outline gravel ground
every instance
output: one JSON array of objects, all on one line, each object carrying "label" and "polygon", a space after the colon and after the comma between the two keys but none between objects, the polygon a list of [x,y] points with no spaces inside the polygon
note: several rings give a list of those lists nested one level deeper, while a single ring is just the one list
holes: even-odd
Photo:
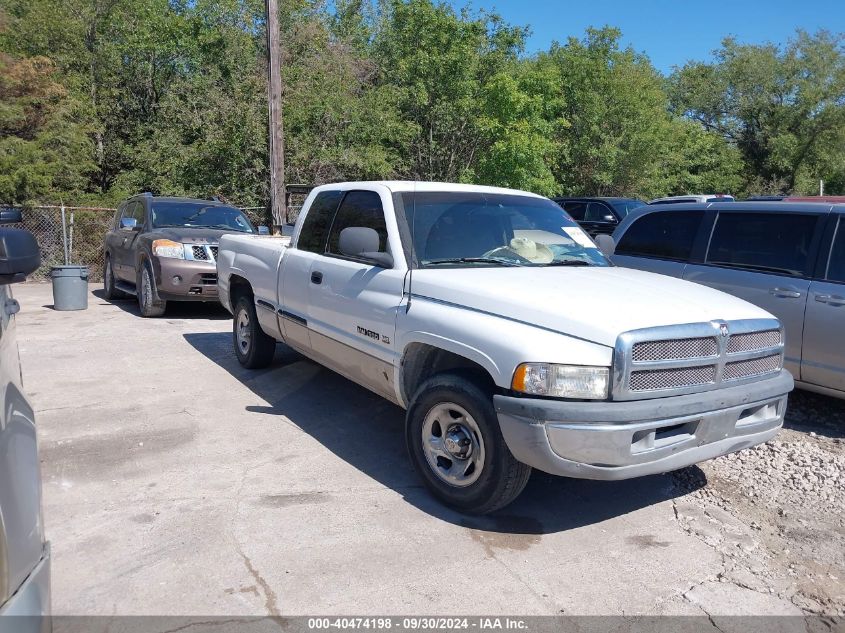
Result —
[{"label": "gravel ground", "polygon": [[676,516],[683,529],[701,539],[723,556],[724,568],[717,580],[787,600],[808,614],[845,615],[845,402],[797,390],[791,396],[784,430],[773,440],[763,445],[676,472],[673,477],[681,495],[675,501]]}]

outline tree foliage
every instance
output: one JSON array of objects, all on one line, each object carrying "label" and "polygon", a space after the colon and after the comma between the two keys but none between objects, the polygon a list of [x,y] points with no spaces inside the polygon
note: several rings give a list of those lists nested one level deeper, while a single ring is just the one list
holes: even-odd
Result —
[{"label": "tree foliage", "polygon": [[[281,0],[286,168],[287,182],[318,183],[349,179],[408,178],[472,182],[522,188],[544,194],[635,195],[643,197],[692,192],[812,191],[821,177],[830,192],[845,191],[845,56],[842,35],[801,33],[783,47],[741,45],[728,38],[711,62],[690,63],[664,79],[645,56],[620,46],[621,32],[612,28],[593,29],[532,56],[523,52],[527,29],[507,24],[495,14],[456,9],[435,0],[333,0],[330,11],[323,0]],[[3,0],[0,20],[0,202],[114,202],[139,189],[178,195],[221,196],[243,205],[266,205],[268,189],[265,14],[263,0]]]}]

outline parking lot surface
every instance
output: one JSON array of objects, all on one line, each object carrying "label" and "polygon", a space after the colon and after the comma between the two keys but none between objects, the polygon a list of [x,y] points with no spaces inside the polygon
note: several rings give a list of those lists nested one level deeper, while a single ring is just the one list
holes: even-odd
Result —
[{"label": "parking lot surface", "polygon": [[[297,615],[302,614],[687,614],[691,615],[845,613],[845,526],[842,515],[845,460],[845,408],[840,401],[802,394],[793,399],[788,426],[775,445],[676,473],[616,483],[571,480],[535,473],[522,497],[494,517],[468,517],[443,508],[428,495],[410,467],[403,441],[403,410],[281,346],[270,369],[250,372],[239,367],[231,349],[230,316],[218,305],[172,305],[162,319],[141,319],[135,302],[108,303],[93,285],[87,312],[54,312],[49,284],[25,284],[13,289],[23,308],[17,320],[25,386],[33,399],[39,427],[46,529],[53,548],[53,605],[55,614]],[[825,473],[805,488],[803,472]]]}]

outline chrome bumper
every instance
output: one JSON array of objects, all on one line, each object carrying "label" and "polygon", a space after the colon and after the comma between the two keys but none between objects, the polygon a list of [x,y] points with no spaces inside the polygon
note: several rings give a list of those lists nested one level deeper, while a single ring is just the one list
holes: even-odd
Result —
[{"label": "chrome bumper", "polygon": [[495,396],[494,401],[503,435],[508,447],[517,459],[533,467],[552,474],[587,479],[618,480],[671,471],[722,455],[760,444],[775,436],[782,425],[788,394],[794,386],[792,377],[785,369],[773,377],[753,383],[701,393],[647,400],[616,402],[574,402]]}]

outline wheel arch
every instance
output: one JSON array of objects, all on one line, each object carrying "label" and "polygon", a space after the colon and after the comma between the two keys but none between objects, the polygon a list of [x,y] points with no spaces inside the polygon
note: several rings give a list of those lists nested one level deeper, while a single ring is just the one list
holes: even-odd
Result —
[{"label": "wheel arch", "polygon": [[492,393],[496,388],[499,370],[490,358],[473,349],[459,345],[448,345],[441,341],[416,340],[408,343],[404,348],[400,364],[397,385],[402,401],[408,406],[416,392],[425,381],[435,375],[449,372],[458,373],[472,377]]},{"label": "wheel arch", "polygon": [[231,274],[228,279],[229,297],[229,302],[232,312],[234,312],[236,304],[240,297],[245,296],[250,296],[254,297],[254,291],[250,282],[243,276],[236,274]]}]

